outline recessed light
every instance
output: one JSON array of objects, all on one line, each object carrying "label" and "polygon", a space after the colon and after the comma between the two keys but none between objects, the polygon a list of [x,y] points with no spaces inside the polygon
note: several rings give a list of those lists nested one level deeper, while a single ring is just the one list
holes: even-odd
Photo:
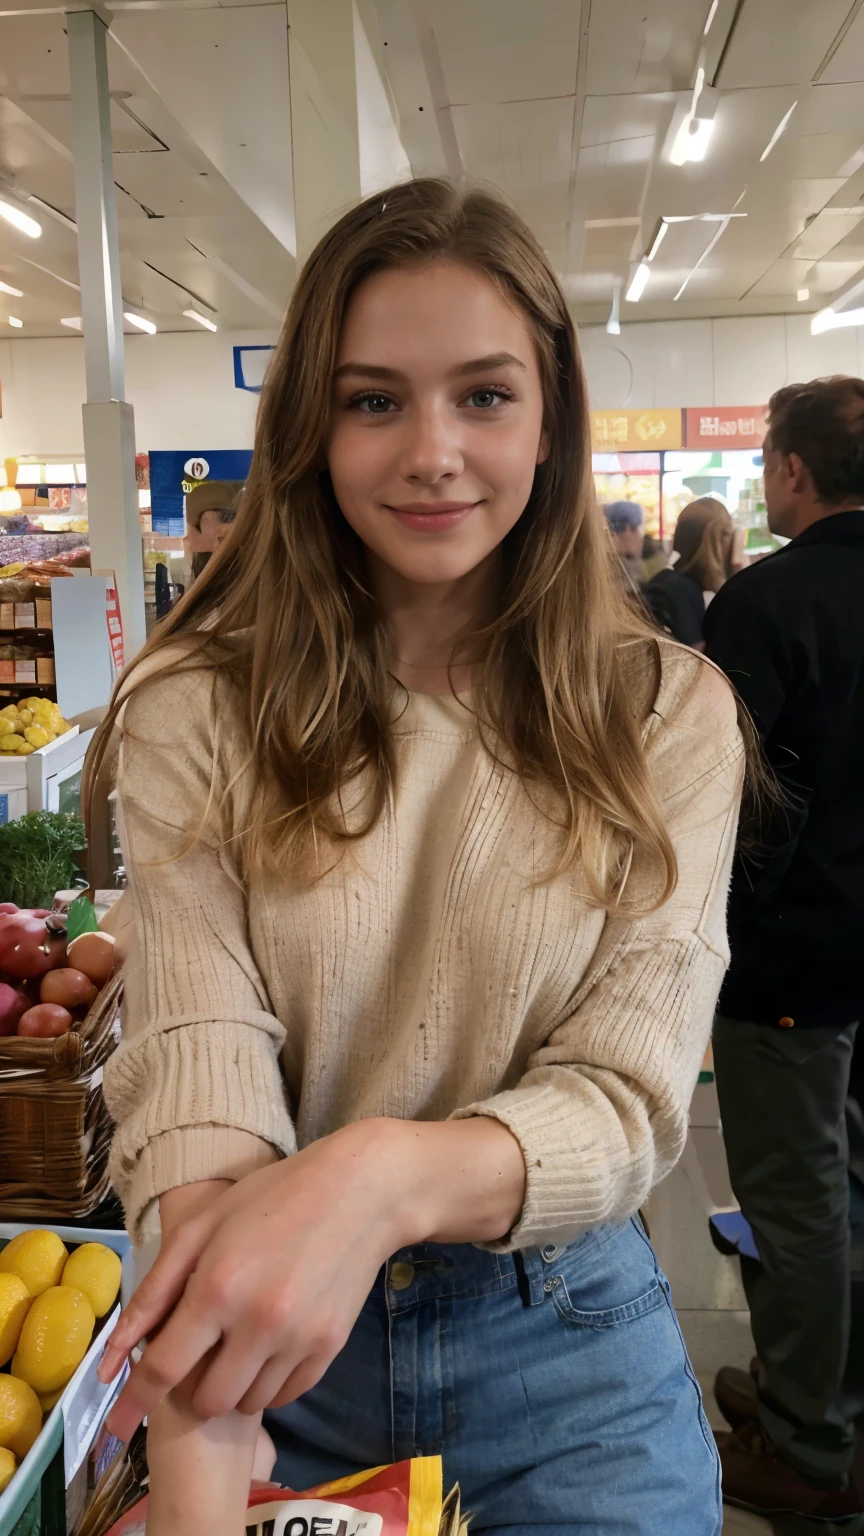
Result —
[{"label": "recessed light", "polygon": [[131,312],[123,312],[124,319],[132,326],[148,334],[156,334],[157,330],[157,326],[150,320]]},{"label": "recessed light", "polygon": [[0,291],[1,291],[13,297],[23,297],[23,291],[11,286],[0,280]]},{"label": "recessed light", "polygon": [[23,327],[24,322],[20,318],[10,315],[8,317],[8,324],[12,327],[18,329]]},{"label": "recessed light", "polygon": [[212,332],[217,332],[218,328],[216,324],[210,319],[206,317],[193,308],[190,308],[183,311],[184,317],[191,319],[206,329]]},{"label": "recessed light", "polygon": [[798,302],[804,302],[808,300],[810,296],[810,289],[805,287],[797,290],[797,298]]},{"label": "recessed light", "polygon": [[0,198],[0,217],[31,238],[39,238],[42,233],[41,225],[17,207]]}]

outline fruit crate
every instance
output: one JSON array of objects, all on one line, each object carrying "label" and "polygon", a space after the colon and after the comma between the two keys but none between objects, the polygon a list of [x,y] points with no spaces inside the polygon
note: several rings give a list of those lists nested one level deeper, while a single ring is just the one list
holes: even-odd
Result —
[{"label": "fruit crate", "polygon": [[80,1025],[56,1039],[0,1038],[0,1221],[27,1220],[28,1224],[86,1219],[104,1202],[109,1188],[108,1165],[112,1123],[102,1093],[102,1069],[118,1043],[122,978],[118,974],[104,987]]},{"label": "fruit crate", "polygon": [[[120,1305],[99,1321],[91,1346],[56,1406],[45,1419],[41,1432],[4,1493],[0,1494],[0,1536],[68,1536],[77,1522],[87,1490],[82,1487],[88,1456],[124,1377],[107,1387],[99,1382],[96,1373],[104,1345],[120,1314]],[[134,1287],[134,1263],[130,1239],[125,1232],[42,1223],[59,1237],[71,1251],[85,1242],[98,1242],[118,1253],[122,1261],[121,1304],[126,1305]],[[0,1223],[0,1250],[14,1237],[40,1223],[29,1221],[22,1223]]]}]

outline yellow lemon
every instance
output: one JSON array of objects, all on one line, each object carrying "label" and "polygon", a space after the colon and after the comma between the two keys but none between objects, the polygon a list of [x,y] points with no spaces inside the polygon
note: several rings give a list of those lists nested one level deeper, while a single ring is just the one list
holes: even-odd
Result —
[{"label": "yellow lemon", "polygon": [[48,1396],[67,1384],[84,1357],[91,1341],[95,1325],[95,1316],[91,1304],[81,1291],[68,1286],[58,1286],[45,1292],[34,1301],[25,1320],[11,1369],[14,1376],[26,1382],[40,1395]]},{"label": "yellow lemon", "polygon": [[0,736],[0,750],[9,753],[17,753],[20,748],[27,745],[23,737],[15,732]]},{"label": "yellow lemon", "polygon": [[42,747],[47,744],[49,739],[47,731],[39,725],[31,724],[25,730],[25,739],[32,746],[37,749]]},{"label": "yellow lemon", "polygon": [[14,730],[12,721],[5,717],[0,716],[0,735],[5,735],[12,734]]},{"label": "yellow lemon", "polygon": [[17,748],[17,755],[30,755],[34,753],[36,749],[34,746],[26,742],[25,742]]},{"label": "yellow lemon", "polygon": [[65,1390],[64,1386],[51,1393],[45,1394],[37,1394],[43,1414],[49,1414],[60,1400]]},{"label": "yellow lemon", "polygon": [[24,1459],[40,1432],[42,1425],[42,1411],[36,1394],[26,1382],[5,1374],[0,1374],[0,1447],[12,1451],[19,1461]]},{"label": "yellow lemon", "polygon": [[17,1468],[16,1458],[10,1450],[0,1447],[0,1494],[8,1487]]},{"label": "yellow lemon", "polygon": [[18,718],[18,705],[7,705],[0,712],[0,716],[14,720]]},{"label": "yellow lemon", "polygon": [[16,1275],[23,1281],[32,1297],[36,1297],[50,1288],[58,1286],[68,1257],[68,1251],[60,1239],[53,1232],[37,1229],[32,1229],[13,1238],[0,1253],[0,1273],[10,1273]]},{"label": "yellow lemon", "polygon": [[75,1287],[87,1297],[97,1318],[101,1318],[109,1311],[116,1299],[120,1288],[122,1269],[121,1260],[115,1252],[102,1244],[92,1242],[83,1244],[72,1253],[63,1271],[61,1285]]},{"label": "yellow lemon", "polygon": [[5,1365],[12,1357],[17,1346],[24,1320],[31,1303],[30,1293],[22,1280],[17,1275],[0,1273],[0,1366]]},{"label": "yellow lemon", "polygon": [[19,707],[19,716],[22,723],[26,728],[32,725],[34,716],[32,711],[28,709]]}]

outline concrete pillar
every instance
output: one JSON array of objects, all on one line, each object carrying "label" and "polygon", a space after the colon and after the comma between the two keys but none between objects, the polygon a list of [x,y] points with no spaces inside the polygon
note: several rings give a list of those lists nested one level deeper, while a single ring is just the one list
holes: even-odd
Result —
[{"label": "concrete pillar", "polygon": [[292,147],[298,264],[303,262],[324,232],[361,197],[361,188],[353,0],[288,0]]},{"label": "concrete pillar", "polygon": [[107,55],[107,27],[99,14],[89,9],[67,13],[77,228],[88,404],[83,407],[84,445],[88,479],[88,512],[93,570],[115,572],[128,660],[145,640],[143,561],[135,466],[134,415],[125,399],[122,298],[111,134]]}]

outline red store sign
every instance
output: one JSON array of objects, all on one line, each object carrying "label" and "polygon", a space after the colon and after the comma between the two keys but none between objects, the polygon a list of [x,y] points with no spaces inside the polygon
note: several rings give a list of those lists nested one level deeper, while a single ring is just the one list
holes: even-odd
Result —
[{"label": "red store sign", "polygon": [[686,408],[684,412],[684,449],[708,448],[719,449],[761,449],[765,433],[766,406]]}]

